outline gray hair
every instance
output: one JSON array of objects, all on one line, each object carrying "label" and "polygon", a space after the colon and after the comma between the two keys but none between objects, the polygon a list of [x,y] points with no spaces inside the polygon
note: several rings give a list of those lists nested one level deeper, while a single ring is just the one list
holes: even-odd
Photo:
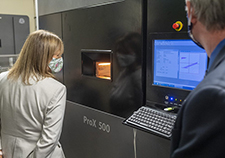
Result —
[{"label": "gray hair", "polygon": [[192,7],[194,8],[195,14],[198,20],[205,25],[207,30],[215,31],[216,30],[221,30],[225,29],[225,0],[188,0],[186,1],[190,1]]}]

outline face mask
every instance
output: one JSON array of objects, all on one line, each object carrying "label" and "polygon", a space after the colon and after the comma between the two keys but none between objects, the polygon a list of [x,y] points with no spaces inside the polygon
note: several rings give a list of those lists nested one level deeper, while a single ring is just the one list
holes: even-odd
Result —
[{"label": "face mask", "polygon": [[192,31],[193,24],[191,22],[192,13],[192,9],[191,7],[190,14],[190,18],[186,17],[188,18],[188,33],[190,37],[196,45],[197,45],[201,48],[204,49],[204,47],[196,40],[195,39],[193,35],[191,29]]},{"label": "face mask", "polygon": [[128,54],[130,55],[117,54],[118,61],[120,66],[122,67],[126,67],[132,64],[132,62],[133,64],[136,59],[136,56],[134,55],[132,55]]},{"label": "face mask", "polygon": [[52,73],[56,73],[60,71],[61,71],[61,70],[63,66],[63,61],[62,57],[60,58],[55,59],[57,58],[53,58],[49,64],[49,68],[51,69]]}]

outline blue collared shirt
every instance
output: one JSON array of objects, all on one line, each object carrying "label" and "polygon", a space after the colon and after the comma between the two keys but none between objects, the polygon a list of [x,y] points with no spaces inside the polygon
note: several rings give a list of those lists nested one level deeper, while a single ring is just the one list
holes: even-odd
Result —
[{"label": "blue collared shirt", "polygon": [[225,46],[225,39],[221,41],[214,50],[211,55],[210,58],[209,62],[208,69],[209,70],[212,64],[216,57],[224,46]]}]

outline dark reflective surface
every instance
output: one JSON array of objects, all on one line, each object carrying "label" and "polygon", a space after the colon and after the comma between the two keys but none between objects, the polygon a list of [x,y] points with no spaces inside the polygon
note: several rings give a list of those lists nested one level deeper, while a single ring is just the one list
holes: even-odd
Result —
[{"label": "dark reflective surface", "polygon": [[[90,107],[122,117],[127,117],[136,109],[142,105],[142,89],[141,74],[142,68],[139,60],[138,64],[136,59],[141,60],[142,54],[142,43],[140,39],[142,38],[141,32],[142,26],[142,4],[141,0],[126,0],[126,1],[108,5],[91,8],[81,9],[71,11],[63,13],[63,40],[65,45],[64,62],[64,82],[68,89],[68,100]],[[97,78],[89,77],[82,75],[81,49],[106,50],[111,50],[113,53],[113,61],[112,65],[113,69],[113,76],[112,81]],[[128,53],[135,54],[135,59],[132,64],[125,66],[119,65],[117,56],[120,47]],[[133,37],[137,41],[136,47],[129,43],[131,39],[128,39],[127,43],[125,42],[130,34],[131,37],[134,33],[139,38]],[[126,43],[124,48],[122,48],[121,42]]]},{"label": "dark reflective surface", "polygon": [[116,42],[115,54],[114,54],[120,70],[117,78],[116,78],[112,88],[110,92],[110,106],[112,113],[118,113],[118,112],[124,116],[132,112],[138,108],[142,103],[143,97],[141,80],[142,74],[141,64],[142,60],[141,58],[142,56],[142,38],[141,34],[133,32],[128,34],[120,39]]},{"label": "dark reflective surface", "polygon": [[[62,24],[61,15],[62,17],[61,13],[57,13],[59,14],[54,14],[46,16],[43,16],[38,19],[40,19],[39,28],[42,29],[47,30],[54,33],[60,37],[62,39],[63,39],[62,36]],[[63,84],[63,78],[64,66],[63,69],[58,73],[54,74],[54,75],[58,81],[62,82]],[[64,58],[64,53],[62,56],[64,60]],[[65,65],[65,61],[64,61],[64,65]]]}]

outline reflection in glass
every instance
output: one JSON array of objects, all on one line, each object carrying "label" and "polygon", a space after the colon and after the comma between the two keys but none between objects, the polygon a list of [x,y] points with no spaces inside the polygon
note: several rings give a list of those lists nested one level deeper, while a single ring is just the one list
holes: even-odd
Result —
[{"label": "reflection in glass", "polygon": [[117,41],[115,53],[117,62],[120,70],[118,76],[115,80],[113,87],[110,94],[110,106],[113,113],[117,115],[126,117],[133,113],[134,111],[135,110],[141,106],[143,102],[142,81],[142,71],[141,67],[142,55],[142,39],[140,34],[135,32],[133,33],[128,34]]}]

